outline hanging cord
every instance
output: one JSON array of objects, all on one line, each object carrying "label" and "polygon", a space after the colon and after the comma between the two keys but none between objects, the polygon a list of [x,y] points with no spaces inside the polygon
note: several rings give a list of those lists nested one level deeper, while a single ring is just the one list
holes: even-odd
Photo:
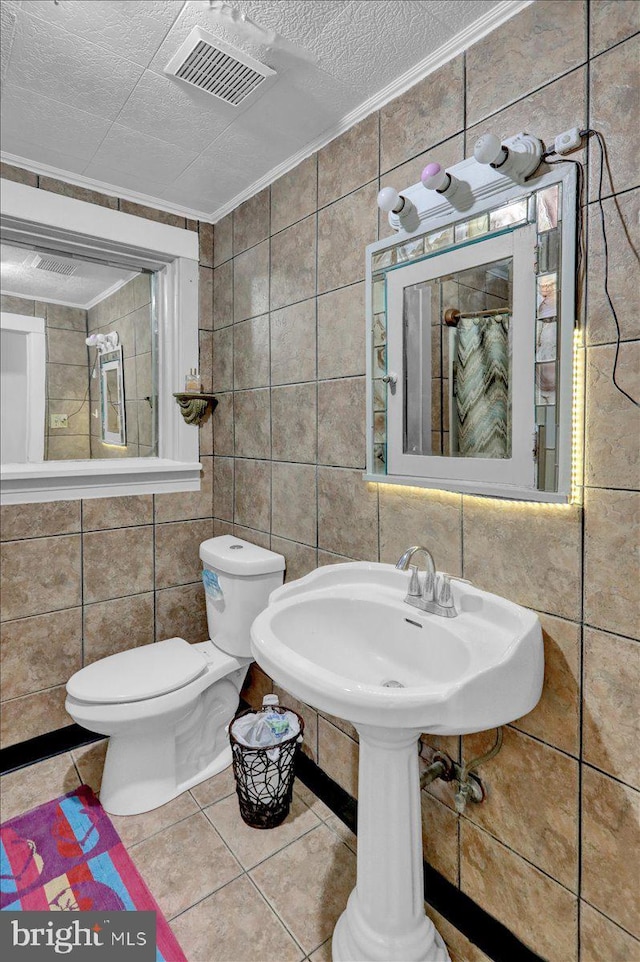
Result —
[{"label": "hanging cord", "polygon": [[68,420],[69,419],[76,415],[81,410],[88,398],[90,391],[90,382],[93,376],[98,360],[99,355],[96,351],[96,356],[94,360],[93,364],[89,373],[87,389],[83,398],[78,407],[74,411],[67,415]]},{"label": "hanging cord", "polygon": [[[612,373],[612,381],[616,389],[628,399],[635,407],[640,407],[640,402],[631,395],[617,382],[617,370],[621,346],[621,330],[617,313],[609,289],[609,250],[607,234],[605,213],[602,199],[604,170],[608,162],[606,146],[603,135],[598,131],[591,128],[586,128],[580,131],[581,137],[594,135],[598,143],[600,156],[598,179],[598,193],[597,202],[599,210],[604,257],[604,289],[611,315],[615,324],[616,336],[614,361]],[[582,196],[584,185],[584,171],[582,163],[566,157],[553,161],[548,160],[549,156],[555,155],[555,149],[550,149],[543,154],[543,160],[552,165],[569,162],[575,164],[578,170],[579,189],[578,220],[578,275],[580,276],[581,266],[584,262],[584,241],[582,235]]]}]

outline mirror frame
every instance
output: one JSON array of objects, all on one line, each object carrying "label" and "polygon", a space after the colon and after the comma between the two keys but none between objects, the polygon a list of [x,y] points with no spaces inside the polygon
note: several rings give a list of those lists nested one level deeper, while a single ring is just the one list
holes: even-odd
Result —
[{"label": "mirror frame", "polygon": [[183,387],[185,372],[198,365],[198,308],[199,241],[197,232],[178,228],[3,179],[0,183],[0,226],[5,242],[33,243],[48,250],[77,253],[135,269],[153,270],[156,278],[156,314],[158,330],[158,457],[59,461],[4,464],[0,466],[0,503],[8,504],[159,493],[195,491],[200,490],[199,434],[197,426],[186,424],[172,395]]},{"label": "mirror frame", "polygon": [[[367,246],[365,275],[367,347],[366,362],[367,395],[366,400],[366,470],[363,476],[367,482],[412,486],[517,500],[553,503],[566,503],[580,500],[579,478],[582,455],[580,444],[581,430],[576,413],[582,389],[580,372],[584,369],[584,349],[581,345],[580,326],[576,316],[577,188],[577,173],[573,163],[557,163],[545,172],[527,179],[526,183],[517,182],[486,165],[480,165],[472,157],[446,169],[466,185],[451,201],[418,183],[400,191],[416,208],[412,231],[404,228],[397,214],[388,214],[389,225],[394,229],[393,235]],[[393,475],[377,472],[374,448],[373,362],[374,326],[373,293],[373,258],[382,251],[467,220],[528,195],[556,184],[562,185],[561,224],[562,252],[559,274],[561,279],[562,303],[558,386],[561,398],[558,422],[560,442],[558,461],[558,491],[548,491],[526,486],[484,482],[480,479],[467,481],[454,478]]]}]

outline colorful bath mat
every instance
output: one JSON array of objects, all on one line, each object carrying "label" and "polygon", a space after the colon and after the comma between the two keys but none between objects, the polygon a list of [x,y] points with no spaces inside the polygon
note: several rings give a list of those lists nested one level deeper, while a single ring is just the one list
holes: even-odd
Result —
[{"label": "colorful bath mat", "polygon": [[74,791],[3,823],[0,827],[0,906],[1,910],[80,911],[155,911],[157,916],[157,941],[156,962],[188,962],[155,900],[134,865],[113,825],[91,789],[84,785]]}]

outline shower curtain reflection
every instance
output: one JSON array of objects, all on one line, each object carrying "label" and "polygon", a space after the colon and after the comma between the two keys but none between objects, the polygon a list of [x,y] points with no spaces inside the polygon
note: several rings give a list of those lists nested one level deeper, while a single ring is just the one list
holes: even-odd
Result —
[{"label": "shower curtain reflection", "polygon": [[457,454],[467,457],[506,458],[511,457],[511,439],[509,381],[509,333],[510,315],[503,313],[489,316],[461,318],[454,330],[455,348],[453,358],[453,398],[455,431],[457,436]]}]

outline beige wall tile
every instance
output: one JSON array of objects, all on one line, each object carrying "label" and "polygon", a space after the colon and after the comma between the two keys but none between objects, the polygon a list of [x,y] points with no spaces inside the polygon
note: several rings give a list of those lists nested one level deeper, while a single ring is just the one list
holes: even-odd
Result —
[{"label": "beige wall tile", "polygon": [[234,363],[233,342],[234,336],[232,326],[223,329],[214,331],[212,347],[212,381],[215,387],[215,391],[223,391],[232,390],[234,386]]},{"label": "beige wall tile", "polygon": [[491,962],[488,956],[483,953],[476,945],[471,942],[445,918],[425,903],[426,914],[431,918],[444,940],[450,955],[451,962]]},{"label": "beige wall tile", "polygon": [[[586,393],[586,424],[585,483],[592,486],[637,489],[640,485],[640,409],[633,407],[629,400],[617,390],[612,380],[615,350],[613,346],[590,347],[587,352]],[[617,372],[617,381],[632,397],[640,398],[640,341],[621,344]]]},{"label": "beige wall tile", "polygon": [[[380,557],[382,562],[395,563],[409,546],[421,543],[432,552],[438,570],[457,575],[461,574],[461,495],[452,493],[429,491],[422,489],[402,486],[382,485],[379,490],[380,506]],[[422,558],[417,558],[415,562],[422,566]]]},{"label": "beige wall tile", "polygon": [[640,8],[635,0],[591,0],[590,7],[590,55],[593,56],[620,42],[640,30]]},{"label": "beige wall tile", "polygon": [[[578,879],[578,761],[511,728],[505,728],[502,748],[497,756],[482,766],[479,772],[489,794],[488,804],[468,805],[464,815],[568,888],[577,893]],[[463,737],[463,756],[465,763],[482,755],[491,748],[495,740],[495,732]],[[551,785],[562,786],[558,791],[549,790]]]},{"label": "beige wall tile", "polygon": [[580,564],[581,528],[580,510],[576,507],[558,507],[554,505],[515,504],[463,496],[464,576],[479,587],[504,596],[511,601],[574,620],[580,618],[580,599],[581,587]]},{"label": "beige wall tile", "polygon": [[215,330],[233,324],[234,314],[233,298],[234,294],[233,281],[233,261],[229,261],[214,269],[213,274],[213,326]]},{"label": "beige wall tile", "polygon": [[364,468],[366,459],[365,449],[366,388],[364,377],[324,381],[318,383],[318,462],[322,464]]},{"label": "beige wall tile", "polygon": [[448,807],[426,792],[421,791],[422,842],[424,859],[442,875],[455,885],[459,885],[458,856],[458,825],[459,817]]},{"label": "beige wall tile", "polygon": [[[640,38],[635,36],[591,61],[590,92],[590,125],[603,135],[607,148],[608,162],[605,166],[603,189],[605,195],[636,187],[639,183],[637,159],[640,148],[638,125],[621,123],[621,118],[634,116],[637,112],[638,89],[640,84]],[[589,199],[593,200],[597,197],[599,169],[599,149],[592,139],[590,146]]]},{"label": "beige wall tile", "polygon": [[640,805],[640,793],[586,766],[583,773],[582,808],[582,897],[636,937],[640,937],[640,921],[637,897],[637,860],[628,856],[632,852],[637,852],[639,843]]},{"label": "beige wall tile", "polygon": [[317,331],[318,377],[323,379],[365,374],[366,356],[365,296],[364,283],[359,283],[323,295],[317,298]]},{"label": "beige wall tile", "polygon": [[[640,269],[636,252],[640,246],[640,191],[636,190],[618,197],[605,199],[603,204],[610,257],[610,268],[608,286],[615,308],[623,341],[640,337],[640,313],[635,308],[636,293],[640,284]],[[600,214],[597,206],[590,204],[589,211],[587,297],[587,315],[586,336],[589,344],[611,343],[616,341],[615,322],[608,305],[604,285],[604,247],[602,238]],[[624,346],[623,353],[629,350]]]},{"label": "beige wall tile", "polygon": [[584,699],[583,722],[583,756],[585,761],[640,789],[640,763],[637,750],[640,731],[640,645],[635,641],[587,628],[584,637]]},{"label": "beige wall tile", "polygon": [[[233,534],[236,537],[270,550],[270,545],[271,537],[270,533],[247,527],[236,524],[233,524]],[[222,533],[230,533],[226,531]]]},{"label": "beige wall tile", "polygon": [[[504,924],[537,953],[550,962],[577,962],[577,898],[563,887],[466,819],[461,819],[461,889],[488,912]],[[538,924],[543,917],[544,925]]]},{"label": "beige wall tile", "polygon": [[[0,309],[5,312],[23,314],[27,316],[36,316],[35,312],[37,308],[41,315],[46,315],[46,305],[31,299],[22,298],[14,295],[0,294]],[[86,319],[86,312],[83,313]]]},{"label": "beige wall tile", "polygon": [[311,214],[316,211],[317,187],[317,155],[314,154],[300,163],[292,170],[286,173],[271,185],[271,233],[274,234]]},{"label": "beige wall tile", "polygon": [[539,617],[542,625],[544,649],[544,678],[542,694],[537,706],[530,712],[513,723],[516,728],[534,736],[553,746],[574,756],[579,754],[580,698],[580,628],[578,624],[541,613]]},{"label": "beige wall tile", "polygon": [[200,221],[198,225],[199,241],[199,262],[201,266],[214,267],[214,262],[213,256],[214,252],[214,229],[213,224]]},{"label": "beige wall tile", "polygon": [[[51,328],[47,334],[47,358],[50,363],[71,364],[86,368],[88,363],[88,350],[85,341],[86,331],[80,331]],[[123,336],[122,341],[124,348],[125,340]]]},{"label": "beige wall tile", "polygon": [[247,200],[233,211],[233,249],[234,255],[254,246],[269,237],[270,213],[270,189],[267,187]]},{"label": "beige wall tile", "polygon": [[272,441],[272,456],[274,460],[305,462],[315,462],[317,455],[317,404],[315,383],[273,388],[271,393]]},{"label": "beige wall tile", "polygon": [[156,589],[198,582],[201,578],[201,563],[199,557],[199,544],[213,536],[213,521],[209,519],[155,525],[155,585]]},{"label": "beige wall tile", "polygon": [[214,453],[219,456],[234,456],[234,412],[235,406],[233,393],[229,392],[216,395],[218,403],[213,415],[213,425]]},{"label": "beige wall tile", "polygon": [[205,959],[209,962],[226,962],[230,959],[240,959],[246,957],[249,945],[254,959],[280,959],[284,962],[298,962],[301,956],[300,950],[285,928],[247,877],[237,879],[189,909],[172,922],[172,928],[182,948],[190,959]]},{"label": "beige wall tile", "polygon": [[317,504],[316,483],[316,469],[315,465],[272,462],[272,533],[281,537],[310,545],[316,545],[316,508]]},{"label": "beige wall tile", "polygon": [[273,536],[271,536],[271,549],[280,553],[285,557],[286,565],[285,581],[290,582],[302,577],[317,567],[317,548]]},{"label": "beige wall tile", "polygon": [[89,664],[114,653],[154,642],[154,601],[152,592],[147,593],[88,605],[83,608],[83,637],[84,665]]},{"label": "beige wall tile", "polygon": [[66,697],[66,684],[3,702],[0,726],[0,748],[19,743],[49,732],[71,725],[73,721],[64,708]]},{"label": "beige wall tile", "polygon": [[[240,866],[224,844],[220,836],[202,813],[198,812],[132,847],[130,853],[136,866],[154,894],[166,918],[172,918],[240,874]],[[187,852],[191,869],[186,876],[183,870],[184,857]]]},{"label": "beige wall tile", "polygon": [[88,533],[83,535],[83,557],[84,603],[91,603],[153,590],[153,526],[143,526]]},{"label": "beige wall tile", "polygon": [[78,607],[17,620],[3,624],[0,630],[2,640],[1,655],[0,687],[2,700],[14,698],[67,682],[70,676],[82,666],[82,611]]},{"label": "beige wall tile", "polygon": [[323,717],[318,716],[318,762],[323,771],[333,779],[355,799],[358,793],[358,744],[346,734],[338,729]]},{"label": "beige wall tile", "polygon": [[584,575],[585,595],[585,621],[594,626],[633,637],[639,635],[640,617],[640,594],[638,590],[639,561],[638,556],[638,533],[640,526],[640,494],[626,491],[612,491],[590,488],[585,490],[585,571]]},{"label": "beige wall tile", "polygon": [[211,268],[205,267],[199,267],[199,318],[198,325],[199,329],[211,330],[214,326],[213,321],[213,272]]},{"label": "beige wall tile", "polygon": [[214,257],[213,262],[215,267],[229,260],[233,254],[233,214],[230,213],[219,221],[214,225]]},{"label": "beige wall tile", "polygon": [[88,372],[86,367],[64,364],[51,364],[47,363],[47,372],[48,397],[54,399],[83,401],[87,392]]},{"label": "beige wall tile", "polygon": [[318,206],[323,207],[378,177],[379,130],[379,115],[376,111],[322,148],[318,154]]},{"label": "beige wall tile", "polygon": [[582,902],[580,909],[580,930],[581,962],[601,962],[605,952],[608,962],[631,962],[636,959],[640,959],[640,942],[593,908],[587,902]]},{"label": "beige wall tile", "polygon": [[199,366],[198,371],[202,390],[206,392],[211,392],[213,384],[212,375],[213,353],[213,334],[209,331],[199,331]]},{"label": "beige wall tile", "polygon": [[145,206],[126,200],[120,200],[120,209],[121,211],[171,226],[181,228],[185,228],[185,219],[175,214],[165,211]]},{"label": "beige wall tile", "polygon": [[365,277],[365,247],[377,239],[377,183],[372,183],[341,199],[320,211],[318,215],[318,292],[322,293],[357,282]]},{"label": "beige wall tile", "polygon": [[233,263],[233,314],[235,323],[240,321],[266,313],[269,307],[269,241],[265,241],[255,247],[235,257]]},{"label": "beige wall tile", "polygon": [[153,495],[139,495],[108,498],[90,499],[82,501],[82,525],[84,531],[98,530],[150,524],[153,519]]},{"label": "beige wall tile", "polygon": [[264,695],[273,693],[273,682],[262,670],[255,662],[250,665],[241,693],[241,696],[252,708],[261,708]]},{"label": "beige wall tile", "polygon": [[234,460],[230,458],[214,457],[214,478],[213,511],[214,517],[233,521],[234,492]]},{"label": "beige wall tile", "polygon": [[322,467],[318,469],[318,547],[330,552],[360,560],[378,560],[378,486],[364,482],[360,471],[336,468]]},{"label": "beige wall tile", "polygon": [[88,435],[70,435],[63,437],[57,437],[49,436],[47,443],[47,458],[52,461],[59,460],[69,460],[86,459],[90,457],[90,444]]},{"label": "beige wall tile", "polygon": [[80,517],[81,505],[80,501],[57,501],[40,503],[12,505],[1,505],[0,510],[0,539],[4,541],[25,539],[62,534],[80,532]]},{"label": "beige wall tile", "polygon": [[270,380],[269,365],[269,337],[270,325],[269,314],[236,324],[233,328],[233,386],[235,390],[239,390],[267,386]]},{"label": "beige wall tile", "polygon": [[[270,393],[268,389],[258,389],[238,392],[234,396],[234,410],[235,452],[238,457],[261,458],[271,457],[270,415]],[[218,447],[216,442],[216,452],[218,452]],[[214,441],[216,436],[214,432]]]},{"label": "beige wall tile", "polygon": [[[119,205],[117,198],[59,180],[44,176],[40,176],[38,185],[40,189],[44,190],[112,209],[117,210]],[[148,209],[122,200],[121,210],[143,216],[140,211]],[[184,222],[181,218],[182,222],[175,226],[184,226]]]},{"label": "beige wall tile", "polygon": [[206,641],[209,637],[206,608],[206,601],[203,585],[200,580],[198,583],[169,588],[156,592],[155,599],[156,621],[156,642],[172,637],[181,637],[191,644]]},{"label": "beige wall tile", "polygon": [[[584,4],[575,0],[569,3],[563,0],[539,0],[491,32],[467,51],[467,123],[471,125],[581,64],[587,59]],[[506,56],[510,64],[507,83],[503,69]],[[540,56],[540,50],[546,48],[553,53],[549,56]]]},{"label": "beige wall tile", "polygon": [[384,106],[380,112],[380,173],[385,172],[403,163],[434,144],[447,139],[464,128],[464,81],[463,77],[464,57],[458,56],[435,71],[397,98]]},{"label": "beige wall tile", "polygon": [[269,461],[248,460],[237,458],[235,462],[235,500],[234,521],[238,524],[264,531],[271,531],[271,465]]},{"label": "beige wall tile", "polygon": [[1,620],[11,620],[45,612],[75,607],[81,603],[81,540],[79,535],[64,536],[3,543],[1,550],[2,594],[1,598],[2,614]]},{"label": "beige wall tile", "polygon": [[[579,68],[535,92],[526,98],[503,109],[467,130],[467,154],[471,153],[473,145],[482,133],[489,132],[504,138],[523,130],[532,132],[546,143],[553,141],[558,132],[576,126],[582,127],[586,122],[586,68]],[[582,155],[572,154],[575,159]]]},{"label": "beige wall tile", "polygon": [[320,825],[275,855],[266,863],[252,870],[250,876],[305,952],[311,952],[330,936],[340,915],[345,908],[347,899],[355,883],[355,855],[324,825]]},{"label": "beige wall tile", "polygon": [[0,176],[4,179],[28,185],[36,188],[38,179],[36,174],[28,170],[1,162],[0,165]]},{"label": "beige wall tile", "polygon": [[312,297],[316,291],[316,217],[313,215],[275,235],[271,241],[270,309],[274,311],[280,308]]},{"label": "beige wall tile", "polygon": [[[275,385],[312,380],[316,377],[316,308],[315,299],[310,299],[271,313],[270,323],[271,367],[271,383]],[[268,350],[263,353],[268,357]]]}]

